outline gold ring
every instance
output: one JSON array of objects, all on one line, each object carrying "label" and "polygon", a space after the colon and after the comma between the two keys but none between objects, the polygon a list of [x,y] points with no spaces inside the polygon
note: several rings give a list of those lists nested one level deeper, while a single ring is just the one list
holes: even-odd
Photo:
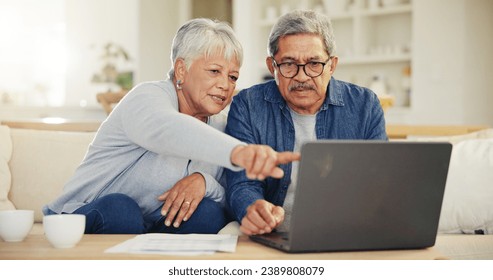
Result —
[{"label": "gold ring", "polygon": [[190,202],[189,201],[185,201],[185,202],[182,203],[184,204],[190,204]]}]

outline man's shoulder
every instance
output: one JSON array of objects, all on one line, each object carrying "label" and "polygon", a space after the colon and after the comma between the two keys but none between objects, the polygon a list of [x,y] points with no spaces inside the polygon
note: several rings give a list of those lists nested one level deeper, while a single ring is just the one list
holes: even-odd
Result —
[{"label": "man's shoulder", "polygon": [[352,93],[368,94],[372,94],[373,92],[369,89],[363,86],[358,85],[353,83],[341,80],[334,79],[336,86],[340,91],[346,91]]},{"label": "man's shoulder", "polygon": [[273,99],[275,100],[279,94],[276,94],[278,91],[277,85],[274,80],[270,80],[265,82],[254,85],[248,88],[243,89],[234,97],[233,101],[234,103],[234,99],[242,100],[251,103],[251,102],[255,103],[267,101]]},{"label": "man's shoulder", "polygon": [[357,103],[363,103],[370,102],[377,98],[376,94],[368,88],[349,82],[338,80],[332,80],[335,81],[334,90],[334,94],[333,98],[337,100],[345,100],[343,101],[347,106],[348,102],[352,103],[356,102]]},{"label": "man's shoulder", "polygon": [[265,95],[266,92],[275,89],[277,86],[274,80],[269,80],[252,86],[241,90],[238,94],[238,96],[245,96],[254,95],[258,96],[261,95]]}]

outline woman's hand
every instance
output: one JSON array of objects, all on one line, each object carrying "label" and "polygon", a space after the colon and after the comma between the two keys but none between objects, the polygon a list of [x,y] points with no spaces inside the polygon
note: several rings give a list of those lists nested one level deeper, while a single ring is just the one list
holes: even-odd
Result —
[{"label": "woman's hand", "polygon": [[282,178],[284,174],[283,170],[277,166],[280,164],[285,164],[290,162],[299,160],[301,156],[299,153],[289,152],[277,152],[267,145],[241,145],[234,148],[231,155],[231,160],[233,164],[245,168],[246,176],[250,179],[254,179],[263,180],[267,177]]},{"label": "woman's hand", "polygon": [[206,186],[205,185],[205,178],[199,173],[194,173],[181,179],[169,190],[158,197],[158,200],[165,202],[162,208],[161,215],[166,216],[165,223],[166,226],[170,226],[172,223],[175,228],[179,227],[182,221],[187,221],[192,215],[205,195]]}]

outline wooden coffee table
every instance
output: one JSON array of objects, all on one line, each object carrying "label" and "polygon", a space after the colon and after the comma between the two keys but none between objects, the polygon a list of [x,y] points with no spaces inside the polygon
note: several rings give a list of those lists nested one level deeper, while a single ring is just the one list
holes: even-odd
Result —
[{"label": "wooden coffee table", "polygon": [[220,252],[210,255],[188,256],[155,255],[147,254],[127,254],[105,253],[105,250],[129,239],[135,237],[135,235],[85,235],[81,241],[76,247],[68,249],[56,249],[51,246],[42,234],[30,234],[23,242],[11,243],[0,241],[0,259],[21,260],[33,260],[46,259],[59,260],[63,259],[82,260],[116,259],[117,260],[149,259],[202,260],[306,260],[387,260],[391,259],[404,260],[423,260],[444,259],[443,255],[434,248],[430,248],[417,250],[397,250],[375,251],[351,252],[307,253],[299,254],[290,254],[258,244],[250,240],[245,236],[240,236],[238,242],[237,248],[235,253],[226,253]]}]

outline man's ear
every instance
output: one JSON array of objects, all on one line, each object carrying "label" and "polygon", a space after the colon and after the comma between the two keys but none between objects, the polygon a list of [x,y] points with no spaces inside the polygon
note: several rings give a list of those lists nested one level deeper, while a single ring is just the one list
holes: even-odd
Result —
[{"label": "man's ear", "polygon": [[333,75],[336,69],[338,62],[338,56],[333,56],[331,59],[330,70],[330,74]]},{"label": "man's ear", "polygon": [[266,65],[270,72],[273,77],[275,77],[275,68],[273,64],[273,62],[274,62],[272,57],[268,56],[266,59]]},{"label": "man's ear", "polygon": [[181,80],[182,84],[184,82],[187,71],[186,65],[184,60],[180,58],[179,58],[175,61],[174,68],[175,76],[176,80]]}]

